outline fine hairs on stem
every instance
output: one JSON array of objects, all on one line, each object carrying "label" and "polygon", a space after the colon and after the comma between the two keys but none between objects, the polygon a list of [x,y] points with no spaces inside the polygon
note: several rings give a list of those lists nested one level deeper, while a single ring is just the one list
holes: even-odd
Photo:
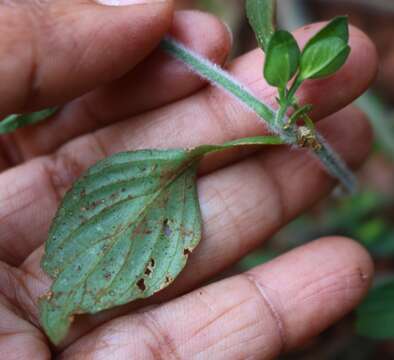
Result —
[{"label": "fine hairs on stem", "polygon": [[[251,91],[244,86],[237,80],[228,73],[215,64],[192,51],[181,44],[171,37],[167,36],[161,41],[161,48],[175,58],[181,61],[191,70],[214,85],[222,89],[240,102],[245,106],[255,112],[268,128],[275,134],[281,137],[284,143],[299,147],[296,134],[297,128],[293,125],[285,129],[274,122],[277,116],[277,112],[254,96]],[[324,138],[321,134],[316,133],[316,136],[319,141],[321,146],[315,149],[311,148],[314,154],[324,166],[326,170],[332,177],[336,178],[349,193],[354,193],[357,188],[357,181],[355,176],[346,164]],[[287,119],[286,115],[283,119],[285,123]]]}]

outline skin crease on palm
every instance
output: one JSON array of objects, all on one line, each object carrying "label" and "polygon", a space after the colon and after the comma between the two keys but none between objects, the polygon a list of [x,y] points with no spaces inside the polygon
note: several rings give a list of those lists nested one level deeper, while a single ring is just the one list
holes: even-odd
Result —
[{"label": "skin crease on palm", "polygon": [[[204,286],[205,282],[261,244],[283,226],[329,193],[334,184],[317,162],[305,152],[284,147],[234,151],[209,157],[202,163],[198,185],[204,224],[203,239],[184,272],[172,286],[150,299],[99,314],[77,318],[67,339],[57,349],[51,346],[41,331],[38,321],[37,299],[49,289],[50,281],[40,269],[39,263],[50,222],[64,193],[86,168],[105,156],[120,151],[143,148],[189,147],[204,143],[218,143],[240,137],[264,134],[265,129],[255,116],[219,90],[209,87],[182,65],[154,49],[167,31],[192,48],[220,64],[224,63],[230,48],[230,37],[224,25],[210,15],[194,12],[173,13],[172,1],[143,1],[126,6],[107,6],[87,0],[0,0],[0,91],[2,115],[62,104],[62,109],[53,119],[0,139],[0,351],[2,359],[208,359],[270,359],[304,344],[353,309],[367,292],[374,273],[369,255],[353,240],[336,237],[318,239],[249,272]],[[351,32],[352,54],[344,68],[332,78],[306,83],[300,94],[301,102],[315,104],[314,118],[320,120],[318,127],[352,167],[358,167],[366,158],[371,142],[371,131],[363,115],[349,104],[369,86],[375,75],[377,63],[374,47],[364,34],[353,28]],[[262,99],[272,104],[276,93],[266,85],[261,75],[263,56],[258,49],[235,60],[227,68]],[[323,25],[315,24],[295,32],[301,45]]]}]

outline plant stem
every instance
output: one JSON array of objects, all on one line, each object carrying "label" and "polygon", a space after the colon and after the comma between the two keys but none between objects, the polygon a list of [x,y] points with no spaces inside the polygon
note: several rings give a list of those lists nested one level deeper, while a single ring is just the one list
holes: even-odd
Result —
[{"label": "plant stem", "polygon": [[285,116],[288,110],[292,105],[294,102],[295,94],[296,92],[302,84],[303,80],[300,79],[299,75],[297,75],[297,76],[293,83],[291,87],[288,91],[281,92],[280,89],[280,107],[276,114],[275,119],[275,123],[277,127],[282,127],[286,125],[286,116]]},{"label": "plant stem", "polygon": [[[258,115],[270,129],[273,133],[279,135],[284,143],[293,145],[299,147],[297,140],[297,127],[293,125],[287,129],[283,129],[283,126],[274,122],[278,115],[273,109],[256,98],[252,93],[229,74],[216,65],[187,48],[170,37],[165,37],[161,43],[161,48],[175,58],[180,60],[188,66],[193,71],[216,86],[220,87]],[[339,180],[348,192],[353,193],[357,187],[357,182],[355,177],[351,171],[340,157],[325,140],[322,135],[316,133],[316,136],[321,145],[321,149],[311,149],[325,166],[328,173],[333,177]],[[301,82],[296,79],[289,92],[289,96],[293,97]],[[282,116],[279,116],[280,122],[286,123],[287,118],[285,110]]]},{"label": "plant stem", "polygon": [[259,115],[272,130],[274,126],[275,112],[271,107],[263,103],[258,99],[246,88],[236,80],[231,77],[230,75],[215,64],[188,49],[170,37],[166,37],[161,43],[161,48],[176,58],[182,61],[193,71],[203,78],[208,80],[212,83],[234,96],[245,105]]}]

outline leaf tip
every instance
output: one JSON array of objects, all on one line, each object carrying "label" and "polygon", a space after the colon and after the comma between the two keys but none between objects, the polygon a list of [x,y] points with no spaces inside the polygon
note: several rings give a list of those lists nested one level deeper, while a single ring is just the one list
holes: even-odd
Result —
[{"label": "leaf tip", "polygon": [[70,326],[74,320],[74,316],[69,314],[64,317],[60,317],[57,310],[57,306],[52,303],[53,294],[50,290],[49,292],[40,297],[38,302],[40,314],[40,321],[41,325],[50,341],[55,345],[59,345],[63,341],[67,334],[69,330]]}]

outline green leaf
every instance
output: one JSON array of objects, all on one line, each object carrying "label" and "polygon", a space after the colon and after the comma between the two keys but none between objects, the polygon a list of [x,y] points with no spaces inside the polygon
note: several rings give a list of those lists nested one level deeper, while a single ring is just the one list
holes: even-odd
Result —
[{"label": "green leaf", "polygon": [[54,114],[59,108],[50,108],[29,114],[18,114],[10,115],[0,122],[0,134],[10,133],[20,128],[30,125],[35,124],[44,120],[45,120]]},{"label": "green leaf", "polygon": [[374,288],[369,294],[365,300],[360,306],[357,311],[357,319],[356,326],[358,334],[374,339],[387,339],[394,338],[394,280],[386,282]]},{"label": "green leaf", "polygon": [[55,280],[50,291],[41,301],[41,319],[43,327],[52,341],[57,344],[64,338],[75,314],[94,313],[141,298],[146,298],[169,285],[183,268],[189,255],[201,239],[201,221],[195,181],[198,157],[185,150],[158,151],[148,150],[118,154],[96,164],[80,179],[66,195],[51,228],[42,264],[43,270]]},{"label": "green leaf", "polygon": [[351,49],[348,44],[349,38],[348,21],[347,17],[337,17],[313,37],[306,45],[301,55],[300,68],[300,77],[302,80],[309,79],[316,79],[330,76],[339,70],[345,63],[350,53]]},{"label": "green leaf", "polygon": [[259,45],[263,50],[267,48],[268,43],[275,30],[275,24],[276,0],[247,0],[246,4],[246,8],[247,16],[252,27],[254,31]]},{"label": "green leaf", "polygon": [[201,219],[196,187],[196,171],[198,163],[204,154],[244,145],[283,144],[282,140],[275,136],[269,136],[237,140],[221,145],[204,145],[192,150],[148,150],[120,153],[98,163],[87,171],[65,196],[52,224],[46,245],[42,268],[54,280],[50,292],[40,299],[41,322],[48,336],[54,343],[58,343],[65,337],[75,314],[94,313],[138,299],[148,297],[168,286],[184,268],[189,255],[199,243],[201,236]]},{"label": "green leaf", "polygon": [[288,83],[297,71],[300,57],[300,50],[297,43],[292,34],[286,31],[281,30],[274,33],[269,42],[266,52],[266,56],[264,70],[264,77],[270,85],[277,87],[281,89],[285,89]]}]

